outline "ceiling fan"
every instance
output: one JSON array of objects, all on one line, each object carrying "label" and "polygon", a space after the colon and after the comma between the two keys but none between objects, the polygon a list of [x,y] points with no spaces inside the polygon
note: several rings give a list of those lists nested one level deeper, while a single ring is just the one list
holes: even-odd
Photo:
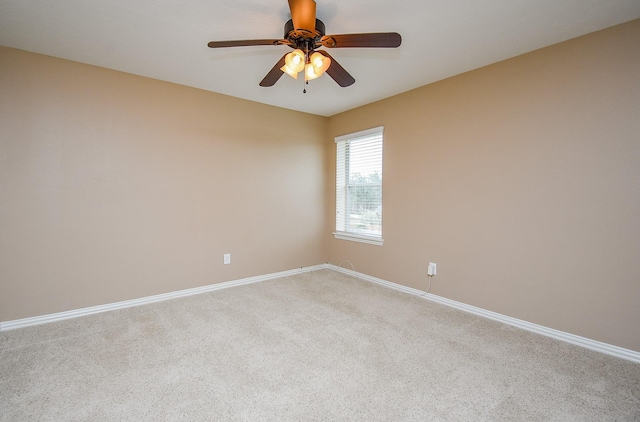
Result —
[{"label": "ceiling fan", "polygon": [[267,39],[224,41],[212,41],[208,43],[208,47],[215,48],[270,45],[285,45],[295,50],[284,55],[266,75],[259,85],[263,87],[269,87],[274,85],[285,72],[296,79],[299,72],[304,72],[305,84],[326,72],[339,86],[344,87],[352,85],[356,80],[326,51],[318,49],[322,47],[329,48],[395,48],[400,46],[402,40],[400,34],[394,32],[382,33],[368,33],[333,35],[325,35],[325,26],[323,22],[316,18],[316,2],[312,0],[288,0],[292,18],[284,24],[284,39]]}]

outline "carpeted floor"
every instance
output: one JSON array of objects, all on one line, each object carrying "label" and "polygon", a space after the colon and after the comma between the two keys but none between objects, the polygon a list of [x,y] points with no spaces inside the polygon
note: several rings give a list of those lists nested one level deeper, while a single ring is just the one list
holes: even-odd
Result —
[{"label": "carpeted floor", "polygon": [[165,302],[0,333],[0,421],[211,421],[215,420],[286,421],[640,421],[640,365],[601,354],[475,316],[329,270],[322,270]]}]

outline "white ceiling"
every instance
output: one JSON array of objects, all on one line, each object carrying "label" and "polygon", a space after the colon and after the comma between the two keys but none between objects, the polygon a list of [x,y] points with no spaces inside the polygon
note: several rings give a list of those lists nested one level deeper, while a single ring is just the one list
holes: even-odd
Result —
[{"label": "white ceiling", "polygon": [[320,115],[328,116],[492,63],[640,17],[640,0],[409,0],[393,2],[384,0],[317,0],[317,17],[325,23],[327,34],[370,32],[399,32],[404,39],[399,49],[332,49],[331,55],[355,77],[356,84],[342,89],[326,75],[309,83],[307,95],[302,93],[303,82],[284,75],[272,88],[259,87],[259,82],[289,48],[285,46],[240,47],[213,50],[207,47],[207,41],[283,38],[283,24],[290,18],[287,0],[29,0],[1,0],[0,5],[0,45],[21,49],[163,80],[259,102]]}]

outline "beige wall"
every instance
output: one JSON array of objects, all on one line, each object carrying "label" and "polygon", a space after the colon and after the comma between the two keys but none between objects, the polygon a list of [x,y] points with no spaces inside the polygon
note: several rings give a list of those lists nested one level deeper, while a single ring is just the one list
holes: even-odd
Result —
[{"label": "beige wall", "polygon": [[[325,213],[326,118],[299,113],[154,80],[6,48],[0,50],[0,322],[129,299],[322,263],[326,260]],[[308,130],[298,135],[281,129],[294,119]],[[225,252],[232,253],[232,265],[222,265]]]},{"label": "beige wall", "polygon": [[[434,84],[327,119],[289,111],[149,79],[0,47],[0,322],[68,310],[322,263],[350,260],[360,272],[424,290],[428,261],[439,263],[432,293],[568,332],[640,351],[640,175],[640,21],[634,21]],[[385,126],[384,188],[384,247],[335,240],[329,235],[334,220],[335,136],[381,125]],[[303,123],[305,137],[296,137],[281,129],[294,118]],[[232,252],[232,264],[224,267],[221,254]]]},{"label": "beige wall", "polygon": [[[335,152],[332,137],[381,125],[385,125],[383,208],[383,247],[329,239],[329,262],[351,261],[360,272],[419,289],[427,287],[426,267],[429,261],[438,263],[438,274],[433,280],[431,293],[542,325],[640,351],[640,291],[640,20],[628,23],[502,62],[329,118],[328,148]],[[335,184],[334,163],[330,163],[328,184]],[[326,218],[334,220],[334,208],[331,204]],[[326,201],[335,204],[333,190]]]}]

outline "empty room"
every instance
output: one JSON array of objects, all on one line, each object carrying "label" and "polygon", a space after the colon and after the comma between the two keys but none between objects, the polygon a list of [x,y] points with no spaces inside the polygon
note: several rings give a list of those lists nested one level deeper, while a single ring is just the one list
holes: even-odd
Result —
[{"label": "empty room", "polygon": [[0,421],[640,421],[640,4],[637,0],[443,1],[319,0],[75,1],[0,1]]}]

